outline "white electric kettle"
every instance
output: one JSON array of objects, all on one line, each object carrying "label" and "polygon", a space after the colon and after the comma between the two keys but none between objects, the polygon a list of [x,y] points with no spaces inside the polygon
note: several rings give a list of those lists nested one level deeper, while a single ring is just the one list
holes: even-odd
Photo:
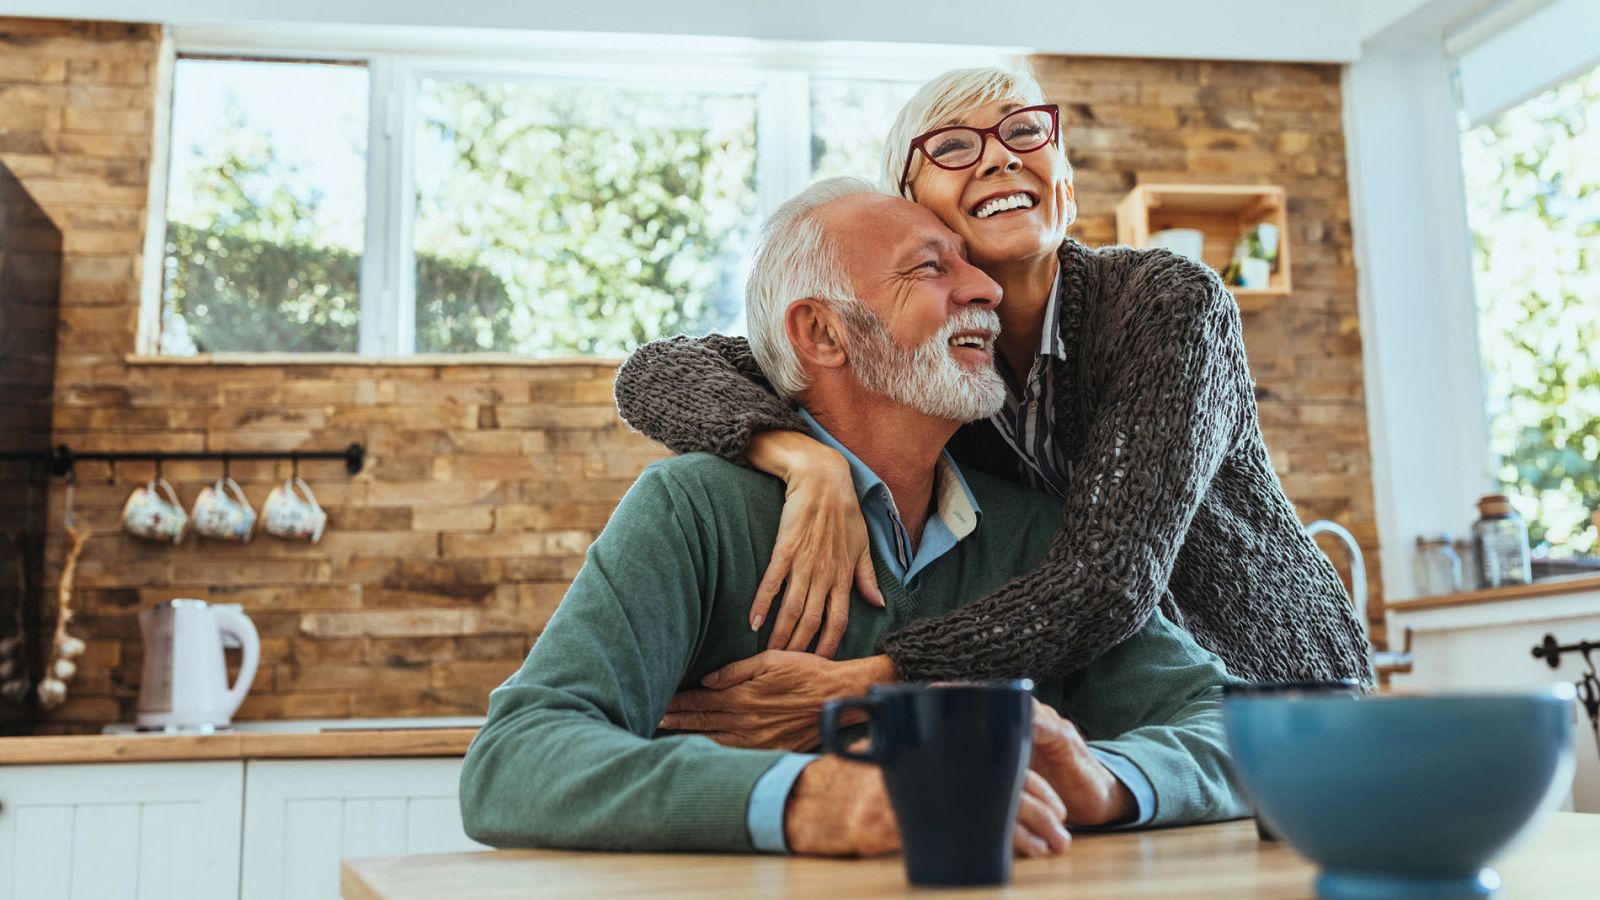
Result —
[{"label": "white electric kettle", "polygon": [[[140,687],[137,724],[140,729],[207,731],[227,727],[252,685],[259,662],[260,647],[257,630],[239,605],[210,605],[201,600],[177,599],[159,604],[140,614],[144,651],[143,675]],[[225,646],[243,647],[240,671],[232,687],[228,684],[223,650]]]}]

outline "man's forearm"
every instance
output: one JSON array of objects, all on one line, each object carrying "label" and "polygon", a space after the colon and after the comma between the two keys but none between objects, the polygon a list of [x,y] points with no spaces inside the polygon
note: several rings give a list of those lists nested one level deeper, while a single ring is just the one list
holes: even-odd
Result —
[{"label": "man's forearm", "polygon": [[494,692],[489,719],[464,761],[461,789],[463,822],[470,837],[496,847],[536,846],[602,850],[748,852],[751,848],[745,813],[756,781],[783,753],[722,747],[698,736],[644,738],[586,712],[575,698],[538,686],[509,685]]}]

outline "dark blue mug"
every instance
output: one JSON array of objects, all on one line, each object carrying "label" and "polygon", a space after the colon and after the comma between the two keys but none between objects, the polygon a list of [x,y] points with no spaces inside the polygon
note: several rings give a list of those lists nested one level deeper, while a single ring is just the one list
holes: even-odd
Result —
[{"label": "dark blue mug", "polygon": [[[1025,679],[1001,682],[929,685],[914,684],[873,686],[868,696],[827,701],[820,716],[824,750],[852,760],[880,765],[899,828],[908,878],[911,884],[937,886],[994,885],[1010,881],[1013,831],[1032,748],[1032,682]],[[840,715],[855,708],[866,713],[870,745],[857,753],[840,734]]]}]

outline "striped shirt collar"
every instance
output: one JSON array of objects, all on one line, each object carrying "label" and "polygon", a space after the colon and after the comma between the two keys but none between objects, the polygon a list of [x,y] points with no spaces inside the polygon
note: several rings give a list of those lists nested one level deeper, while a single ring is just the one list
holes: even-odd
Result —
[{"label": "striped shirt collar", "polygon": [[1049,356],[1062,361],[1067,359],[1065,344],[1060,325],[1061,305],[1059,299],[1062,275],[1061,271],[1062,265],[1058,260],[1057,272],[1053,281],[1043,320],[1044,324],[1041,335],[1039,356]]},{"label": "striped shirt collar", "polygon": [[1072,465],[1055,433],[1054,368],[1068,359],[1061,327],[1062,305],[1060,299],[1062,272],[1059,264],[1045,309],[1039,347],[1025,381],[1019,381],[1000,358],[996,362],[1007,388],[1004,406],[989,421],[1017,454],[1021,477],[1034,488],[1064,497]]},{"label": "striped shirt collar", "polygon": [[919,572],[976,530],[981,521],[981,509],[959,469],[947,452],[942,450],[935,464],[934,513],[927,521],[920,544],[913,548],[888,487],[876,473],[821,426],[802,405],[797,410],[819,441],[841,453],[849,465],[856,493],[873,542],[902,585],[909,583]]}]

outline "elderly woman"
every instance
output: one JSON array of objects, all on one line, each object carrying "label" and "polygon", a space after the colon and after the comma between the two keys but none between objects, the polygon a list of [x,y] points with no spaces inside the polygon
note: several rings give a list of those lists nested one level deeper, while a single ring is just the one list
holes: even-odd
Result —
[{"label": "elderly woman", "polygon": [[[993,419],[965,426],[948,448],[959,463],[1026,483],[1062,499],[1063,523],[1038,569],[953,612],[906,626],[881,642],[899,680],[1069,675],[1139,630],[1158,604],[1243,679],[1258,681],[1372,679],[1362,631],[1334,569],[1306,535],[1273,470],[1261,434],[1236,303],[1214,271],[1163,251],[1087,247],[1065,236],[1076,212],[1071,169],[1061,145],[1058,114],[1030,74],[986,68],[948,72],[925,85],[899,114],[889,134],[883,172],[888,186],[932,211],[965,242],[971,260],[1004,288],[996,362],[1009,389],[1005,406]],[[678,452],[709,451],[784,478],[789,497],[775,556],[751,612],[757,626],[783,582],[788,582],[770,647],[830,654],[843,630],[853,582],[867,601],[882,604],[848,469],[838,454],[812,439],[794,409],[772,392],[743,339],[713,335],[656,341],[633,353],[617,376],[616,398],[626,422]],[[771,666],[737,666],[712,687],[726,688]],[[710,728],[703,717],[678,717],[675,725]]]}]

